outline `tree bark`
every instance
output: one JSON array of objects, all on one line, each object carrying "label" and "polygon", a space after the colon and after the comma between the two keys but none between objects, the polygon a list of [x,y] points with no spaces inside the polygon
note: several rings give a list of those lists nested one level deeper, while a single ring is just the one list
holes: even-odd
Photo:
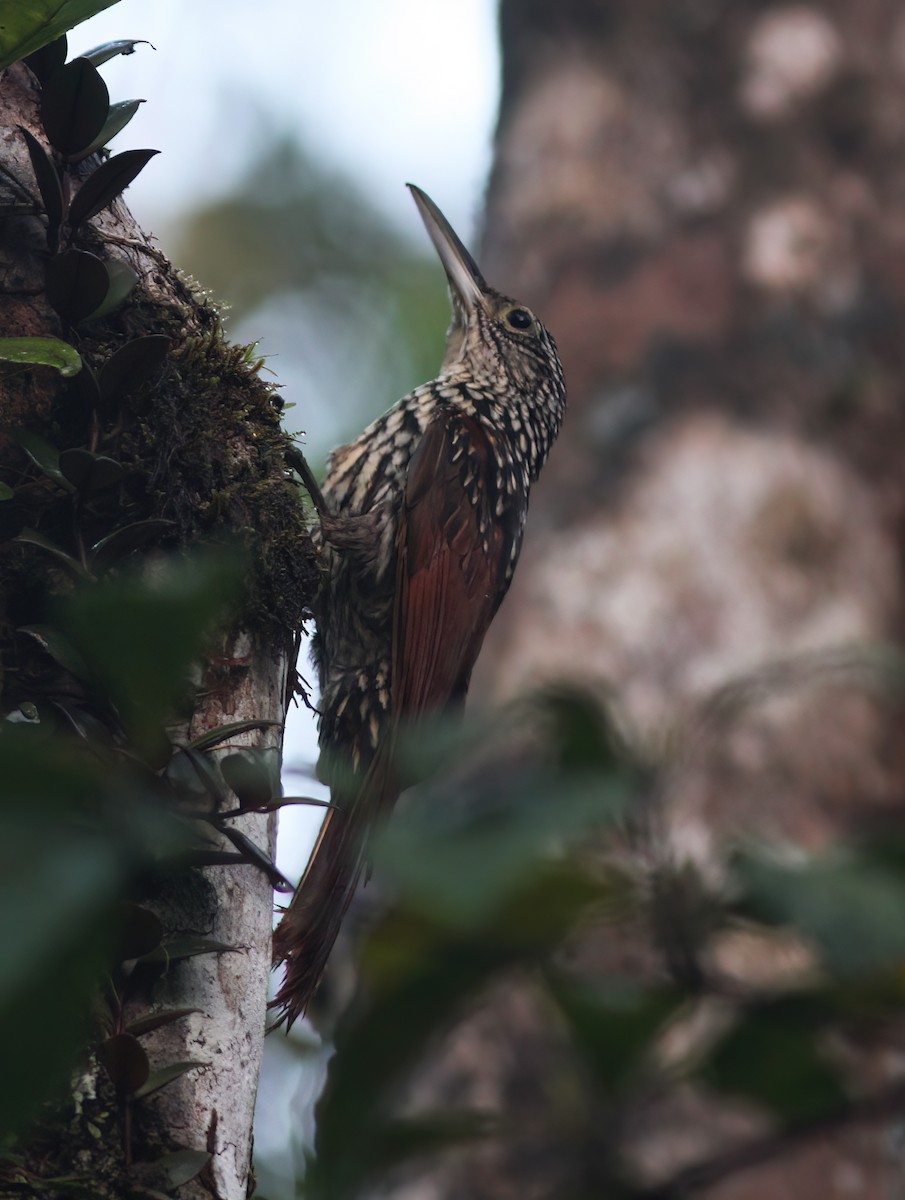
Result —
[{"label": "tree bark", "polygon": [[[561,677],[612,687],[626,727],[659,763],[664,780],[656,853],[717,877],[729,837],[750,829],[813,849],[902,817],[903,766],[899,719],[865,667],[865,647],[899,640],[903,613],[901,554],[905,497],[901,460],[905,420],[905,227],[901,219],[905,154],[905,20],[893,1],[717,4],[699,0],[502,0],[503,90],[480,262],[488,280],[534,307],[558,341],[570,393],[566,425],[532,501],[525,548],[505,610],[490,632],[472,689],[472,699],[508,699]],[[419,1095],[492,1098],[517,1133],[506,1144],[462,1155],[433,1181],[432,1195],[487,1197],[563,1195],[567,1170],[550,1128],[554,1102],[544,1091],[556,1042],[529,990],[509,987],[452,1036]],[[791,1147],[786,1157],[698,1190],[721,1200],[774,1196],[886,1195],[900,1188],[902,1163],[881,1120]],[[686,1095],[633,1131],[625,1148],[640,1180],[653,1185],[696,1157],[724,1149],[753,1132],[750,1114]],[[595,946],[585,957],[590,970],[635,969],[646,957],[641,934],[637,947]],[[740,982],[779,971],[779,957],[760,948],[728,956]],[[861,1078],[895,1083],[901,1073],[888,1046],[863,1057]]]},{"label": "tree bark", "polygon": [[[118,200],[79,232],[78,244],[105,260],[127,262],[139,279],[126,303],[106,318],[79,327],[78,350],[96,370],[124,343],[146,334],[167,334],[171,344],[162,381],[143,395],[135,419],[104,447],[126,463],[141,484],[145,517],[163,517],[172,527],[169,545],[190,548],[229,534],[245,540],[250,556],[248,601],[223,636],[219,653],[204,664],[186,739],[234,721],[272,722],[263,732],[235,735],[227,748],[250,746],[268,752],[273,780],[278,780],[282,726],[294,665],[294,631],[299,629],[314,589],[314,566],[301,500],[284,464],[288,436],[279,428],[280,405],[273,389],[261,382],[249,353],[226,344],[215,308],[183,280]],[[204,1063],[137,1107],[130,1151],[138,1170],[129,1175],[123,1158],[121,1128],[98,1122],[111,1091],[94,1059],[77,1085],[65,1137],[67,1161],[43,1163],[38,1174],[90,1171],[98,1195],[124,1195],[134,1184],[166,1190],[171,1184],[143,1162],[177,1146],[210,1152],[210,1163],[179,1195],[241,1200],[250,1192],[252,1117],[264,1036],[266,991],[271,959],[272,885],[266,874],[251,864],[180,871],[152,902],[168,933],[202,935],[233,947],[232,951],[188,958],[171,966],[154,995],[155,1008],[187,1007],[199,1010],[144,1039],[152,1065],[191,1060]],[[44,292],[47,236],[21,125],[44,143],[36,79],[23,64],[16,64],[0,81],[0,189],[18,211],[5,220],[0,237],[0,331],[5,336],[66,336]],[[88,422],[70,388],[48,367],[13,369],[0,363],[0,407],[4,429],[19,425],[53,438],[59,448],[79,444]],[[276,817],[251,813],[233,825],[272,855]],[[0,447],[0,464],[22,474],[22,450],[5,439]],[[15,608],[17,577],[0,553],[5,602]],[[9,652],[13,635],[4,624],[2,649]],[[4,695],[4,713],[17,698]]]}]

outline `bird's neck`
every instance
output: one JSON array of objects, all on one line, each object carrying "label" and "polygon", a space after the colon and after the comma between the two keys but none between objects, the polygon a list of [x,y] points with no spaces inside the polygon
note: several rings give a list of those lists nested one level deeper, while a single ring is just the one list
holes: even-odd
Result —
[{"label": "bird's neck", "polygon": [[460,364],[439,376],[436,384],[447,403],[468,415],[476,417],[494,434],[494,442],[499,442],[501,454],[506,446],[511,447],[514,459],[524,463],[529,481],[536,480],[557,435],[562,419],[562,407],[540,392],[529,392],[514,388],[505,376],[479,375]]}]

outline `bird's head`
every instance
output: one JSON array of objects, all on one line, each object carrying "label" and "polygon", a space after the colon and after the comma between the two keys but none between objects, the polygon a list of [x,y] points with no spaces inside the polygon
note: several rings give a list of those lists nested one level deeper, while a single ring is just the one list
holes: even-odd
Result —
[{"label": "bird's head", "polygon": [[529,308],[489,287],[473,258],[435,203],[417,186],[408,184],[447,275],[452,311],[442,369],[444,374],[463,372],[476,379],[506,379],[511,387],[523,393],[554,390],[558,394],[564,392],[561,368],[553,338]]}]

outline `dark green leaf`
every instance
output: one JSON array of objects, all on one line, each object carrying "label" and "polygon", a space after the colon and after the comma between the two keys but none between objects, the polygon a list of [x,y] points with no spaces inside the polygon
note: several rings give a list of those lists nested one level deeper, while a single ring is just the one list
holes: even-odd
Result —
[{"label": "dark green leaf", "polygon": [[73,346],[56,338],[46,337],[23,337],[19,338],[0,338],[0,359],[11,362],[44,365],[55,368],[64,377],[73,377],[81,372],[83,365],[81,358]]},{"label": "dark green leaf", "polygon": [[561,766],[568,771],[599,770],[612,770],[618,767],[618,743],[608,711],[592,693],[574,686],[561,685],[547,687],[532,700],[532,705],[546,729]]},{"label": "dark green leaf", "polygon": [[293,806],[305,806],[329,808],[335,806],[332,802],[311,797],[291,796],[283,796],[259,807],[256,811],[263,813],[274,812],[284,807]]},{"label": "dark green leaf", "polygon": [[[79,1197],[85,1197],[85,1200],[97,1200],[97,1187],[96,1182],[86,1175],[78,1175],[71,1174],[59,1176],[41,1176],[41,1186],[54,1191],[58,1190],[70,1200],[75,1200]],[[142,1200],[152,1200],[148,1196]],[[169,1200],[168,1196],[161,1200]]]},{"label": "dark green leaf", "polygon": [[68,50],[68,43],[65,33],[63,35],[48,43],[26,57],[25,62],[42,84],[57,70],[64,65]]},{"label": "dark green leaf", "polygon": [[106,85],[95,67],[84,58],[76,58],[55,72],[44,85],[41,98],[41,119],[50,144],[65,156],[72,156],[82,150],[98,136],[107,118],[109,106],[109,95]]},{"label": "dark green leaf", "polygon": [[196,737],[190,744],[191,748],[198,751],[210,749],[235,735],[260,729],[273,728],[280,728],[280,722],[265,720],[244,720],[229,723],[212,729]]},{"label": "dark green leaf", "polygon": [[87,319],[96,320],[105,316],[119,308],[133,291],[138,279],[138,274],[125,261],[111,257],[105,263],[109,280],[109,285],[107,293],[101,304],[89,314]]},{"label": "dark green leaf", "polygon": [[116,955],[118,961],[127,961],[148,955],[161,945],[164,931],[159,917],[151,910],[143,906],[132,903],[121,904],[122,923]]},{"label": "dark green leaf", "polygon": [[112,5],[118,0],[0,0],[0,70],[43,47],[70,29]]},{"label": "dark green leaf", "polygon": [[[373,931],[369,941],[378,940],[393,966],[378,991],[368,988],[365,994],[370,998],[365,1009],[353,1008],[341,1023],[336,1036],[337,1052],[319,1108],[317,1158],[311,1166],[311,1197],[344,1200],[359,1195],[363,1184],[381,1160],[386,1113],[401,1084],[430,1041],[446,1028],[461,1005],[504,965],[505,959],[491,948],[448,938],[417,917],[397,911]],[[348,1129],[355,1129],[354,1149],[348,1141]]]},{"label": "dark green leaf", "polygon": [[41,728],[5,723],[0,741],[3,868],[0,872],[0,1079],[0,1127],[5,1132],[23,1127],[35,1104],[57,1088],[64,1089],[79,1046],[83,1045],[89,1031],[90,1001],[108,957],[114,931],[111,906],[124,881],[121,854],[106,827],[89,827],[83,817],[95,811],[107,785],[96,766],[67,739],[34,738]]},{"label": "dark green leaf", "polygon": [[74,489],[65,478],[59,468],[59,451],[43,438],[22,427],[17,427],[12,430],[12,437],[25,451],[34,464],[49,478],[71,493]]},{"label": "dark green leaf", "polygon": [[85,52],[80,56],[98,67],[118,55],[132,55],[137,44],[151,44],[145,39],[123,39],[104,43]]},{"label": "dark green leaf", "polygon": [[227,826],[222,829],[223,834],[235,845],[240,852],[243,861],[261,870],[267,877],[275,890],[283,892],[294,892],[294,886],[290,880],[280,872],[267,853],[240,831]]},{"label": "dark green leaf", "polygon": [[236,951],[238,947],[198,935],[185,935],[168,939],[162,948],[168,960],[174,961],[209,953],[223,953]]},{"label": "dark green leaf", "polygon": [[189,746],[179,746],[167,766],[167,778],[182,792],[202,798],[206,797],[211,802],[210,809],[226,806],[227,798],[221,778],[214,769],[214,765],[201,754]]},{"label": "dark green leaf", "polygon": [[155,1160],[142,1162],[133,1167],[133,1176],[141,1185],[141,1195],[146,1196],[160,1196],[165,1200],[171,1192],[194,1179],[211,1160],[211,1154],[203,1151],[185,1148],[167,1153]]},{"label": "dark green leaf", "polygon": [[219,763],[224,780],[238,798],[243,808],[252,809],[268,803],[274,798],[275,782],[271,772],[263,762],[255,760],[244,754],[238,753],[226,756]]},{"label": "dark green leaf", "polygon": [[744,890],[741,904],[745,914],[770,923],[790,925],[818,948],[827,967],[842,973],[874,971],[905,959],[905,880],[874,862],[860,860],[853,855],[834,854],[792,863],[782,862],[764,853],[748,852],[735,857],[735,873]]},{"label": "dark green leaf", "polygon": [[36,640],[49,655],[64,669],[82,681],[91,681],[91,671],[83,657],[60,630],[46,625],[21,626],[19,632],[26,634]]},{"label": "dark green leaf", "polygon": [[72,249],[48,259],[45,272],[47,299],[66,325],[73,325],[93,313],[103,301],[109,288],[109,277],[104,262],[92,253]]},{"label": "dark green leaf", "polygon": [[108,457],[96,455],[86,449],[74,448],[60,453],[60,468],[65,477],[72,483],[76,490],[84,495],[90,495],[120,482],[124,475],[124,469],[120,463]]},{"label": "dark green leaf", "polygon": [[[167,766],[172,754],[173,747],[163,723],[153,726],[149,723],[147,728],[141,738],[136,737],[134,751],[152,771],[157,772],[161,771]],[[179,690],[177,700],[186,696],[189,686],[185,684]]]},{"label": "dark green leaf", "polygon": [[65,450],[60,453],[59,463],[61,472],[77,491],[81,491],[90,474],[97,456],[87,449],[75,448]]},{"label": "dark green leaf", "polygon": [[103,400],[107,406],[119,405],[146,384],[156,379],[162,368],[172,343],[170,338],[165,335],[148,335],[127,341],[105,363],[99,375],[99,384]]},{"label": "dark green leaf", "polygon": [[95,749],[99,745],[111,746],[113,742],[109,729],[96,717],[85,709],[71,702],[55,698],[52,702],[54,710],[62,715],[72,730],[80,737],[92,742]]},{"label": "dark green leaf", "polygon": [[189,1071],[199,1067],[206,1067],[209,1063],[197,1061],[182,1061],[152,1071],[144,1084],[135,1091],[134,1095],[136,1099],[144,1098],[166,1086]]},{"label": "dark green leaf", "polygon": [[197,867],[221,866],[223,865],[238,866],[247,864],[247,857],[239,851],[233,851],[213,849],[198,849],[190,853],[187,857],[187,861],[190,866]]},{"label": "dark green leaf", "polygon": [[59,619],[118,711],[121,720],[139,752],[169,756],[169,748],[161,740],[161,729],[179,704],[193,663],[212,635],[227,598],[237,604],[241,595],[241,564],[237,556],[233,561],[221,558],[160,565],[152,578],[137,575],[105,580],[103,585],[75,592]]},{"label": "dark green leaf", "polygon": [[110,105],[107,118],[98,136],[77,155],[72,156],[72,161],[80,161],[103,148],[120,132],[127,126],[137,112],[140,105],[146,101],[142,99],[125,100]]},{"label": "dark green leaf", "polygon": [[382,1171],[411,1162],[414,1158],[428,1154],[434,1154],[491,1136],[500,1122],[493,1114],[465,1110],[447,1110],[413,1118],[388,1120],[379,1136],[380,1145],[374,1157]]},{"label": "dark green leaf", "polygon": [[100,403],[100,394],[96,376],[90,365],[86,361],[75,380],[74,387],[76,394],[88,412],[98,410]]},{"label": "dark green leaf", "polygon": [[2,822],[2,869],[0,873],[0,1080],[0,1130],[20,1130],[39,1101],[69,1094],[72,1071],[89,1042],[92,1000],[110,967],[121,923],[119,900],[156,863],[165,862],[183,845],[181,832],[159,802],[159,787],[145,791],[133,768],[116,755],[86,753],[85,744],[62,729],[49,738],[43,731],[54,726],[42,705],[37,725],[4,722],[0,728],[0,815]]},{"label": "dark green leaf", "polygon": [[101,1044],[97,1052],[98,1059],[105,1069],[118,1093],[122,1095],[134,1094],[149,1080],[150,1066],[146,1052],[135,1037],[128,1033],[119,1033],[113,1035]]},{"label": "dark green leaf", "polygon": [[173,528],[173,521],[161,519],[149,519],[132,523],[113,532],[101,539],[92,546],[89,553],[92,569],[99,574],[122,561],[128,555],[160,537]]},{"label": "dark green leaf", "polygon": [[59,174],[56,166],[50,156],[38,140],[29,130],[20,125],[20,130],[26,143],[45,213],[48,220],[48,233],[52,236],[62,223],[63,215],[63,198]]},{"label": "dark green leaf", "polygon": [[476,937],[509,947],[511,953],[530,961],[543,957],[551,945],[566,936],[593,907],[599,917],[625,911],[630,884],[613,869],[593,875],[582,871],[575,862],[562,859],[548,863],[539,863],[534,875],[513,891],[499,907],[488,911],[485,920],[475,927]]},{"label": "dark green leaf", "polygon": [[[89,1032],[90,1000],[104,966],[108,946],[104,904],[121,881],[111,850],[70,837],[66,846],[53,834],[40,845],[38,835],[26,846],[9,840],[10,829],[5,827],[5,863],[0,893],[0,932],[3,936],[2,981],[0,988],[0,1071],[6,1086],[0,1091],[0,1121],[5,1134],[22,1127],[35,1104],[56,1089],[64,1090],[73,1061]],[[29,893],[30,888],[41,888],[48,901]],[[4,775],[7,789],[11,781]]]},{"label": "dark green leaf", "polygon": [[510,897],[538,874],[538,865],[569,844],[612,822],[624,813],[633,793],[634,779],[625,768],[608,774],[589,772],[571,778],[546,774],[532,764],[500,774],[489,772],[469,782],[470,801],[467,807],[446,796],[442,782],[424,789],[409,808],[380,830],[374,844],[374,859],[406,900],[438,919],[463,929],[481,924],[493,909],[506,905]]},{"label": "dark green leaf", "polygon": [[651,1055],[656,1036],[670,1018],[674,1016],[683,1002],[683,996],[674,988],[647,991],[635,986],[612,983],[596,986],[578,982],[563,976],[551,975],[549,979],[550,992],[563,1014],[580,1059],[592,1069],[599,1083],[610,1097],[626,1085]]},{"label": "dark green leaf", "polygon": [[776,1116],[786,1120],[821,1117],[842,1106],[846,1099],[839,1077],[819,1048],[818,1039],[827,1022],[829,1013],[820,1000],[805,996],[784,998],[750,1008],[735,1027],[716,1047],[704,1072],[706,1081],[723,1092],[745,1096],[766,1106]]},{"label": "dark green leaf", "polygon": [[12,540],[21,544],[34,545],[52,555],[76,575],[83,579],[91,579],[90,574],[76,558],[40,533],[30,529],[24,529]]},{"label": "dark green leaf", "polygon": [[73,228],[95,216],[114,201],[134,180],[144,167],[159,151],[151,149],[137,149],[123,152],[102,163],[85,181],[71,203],[68,216],[69,225]]},{"label": "dark green leaf", "polygon": [[[380,1163],[384,1148],[385,1116],[415,1063],[493,976],[517,965],[534,966],[562,942],[563,935],[592,904],[597,911],[599,897],[606,889],[577,871],[574,863],[563,862],[556,868],[544,867],[500,909],[486,914],[484,924],[462,934],[411,909],[397,907],[371,929],[364,944],[360,1001],[348,1011],[334,1037],[337,1051],[319,1111],[317,1159],[312,1168],[312,1196],[340,1200],[359,1195],[364,1182]],[[354,1149],[348,1142],[348,1128],[356,1129]]]},{"label": "dark green leaf", "polygon": [[5,501],[13,498],[15,494],[13,489],[4,482],[0,481],[0,501]]},{"label": "dark green leaf", "polygon": [[137,1037],[174,1022],[188,1015],[203,1011],[196,1008],[177,1008],[166,1010],[159,1010],[137,1019],[127,1024],[125,1031]]}]

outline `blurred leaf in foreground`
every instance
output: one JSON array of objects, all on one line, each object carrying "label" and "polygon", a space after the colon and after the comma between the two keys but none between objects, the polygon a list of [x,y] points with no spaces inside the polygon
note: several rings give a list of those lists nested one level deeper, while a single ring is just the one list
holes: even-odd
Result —
[{"label": "blurred leaf in foreground", "polygon": [[[223,596],[238,585],[236,570],[210,559],[196,564],[159,563],[153,574],[124,576],[97,584],[84,584],[57,602],[55,618],[78,649],[79,679],[70,679],[58,696],[52,690],[6,714],[0,725],[0,1076],[0,1129],[20,1131],[38,1102],[63,1086],[79,1049],[86,1044],[92,997],[121,940],[124,894],[149,871],[185,853],[193,836],[173,808],[174,795],[166,778],[149,769],[104,721],[112,702],[141,747],[150,730],[160,731],[223,606]],[[65,668],[56,638],[42,642],[51,658]]]},{"label": "blurred leaf in foreground", "polygon": [[748,915],[771,924],[788,924],[815,946],[827,968],[842,973],[873,971],[905,958],[905,877],[876,862],[851,852],[836,851],[815,858],[799,854],[790,861],[768,851],[749,850],[737,855],[734,865],[735,878],[743,889],[742,910]]},{"label": "blurred leaf in foreground", "polygon": [[[532,753],[492,750],[471,728],[435,739],[419,728],[419,758],[430,759],[432,739],[446,762],[457,761],[461,769],[440,781],[423,785],[375,841],[375,858],[382,881],[394,890],[398,900],[367,936],[362,955],[362,990],[336,1032],[336,1053],[318,1119],[318,1157],[311,1165],[306,1194],[338,1200],[354,1196],[401,1155],[400,1147],[428,1149],[430,1137],[420,1146],[400,1139],[394,1110],[412,1070],[434,1042],[481,992],[503,972],[534,967],[544,962],[589,912],[614,911],[624,900],[624,884],[616,871],[578,862],[572,852],[591,836],[624,820],[641,783],[640,771],[615,752],[606,717],[577,724],[562,715],[562,699],[541,698],[530,717]],[[485,1134],[487,1114],[473,1113],[443,1130],[446,1141]]]}]

